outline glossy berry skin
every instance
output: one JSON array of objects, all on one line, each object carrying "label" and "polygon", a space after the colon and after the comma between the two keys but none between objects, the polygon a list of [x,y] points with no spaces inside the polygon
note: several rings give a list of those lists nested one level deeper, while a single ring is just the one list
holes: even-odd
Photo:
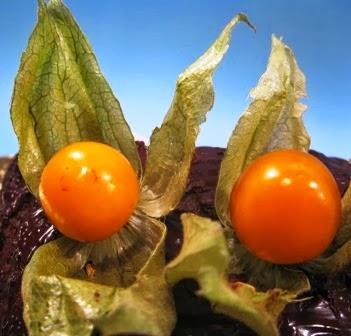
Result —
[{"label": "glossy berry skin", "polygon": [[39,189],[39,197],[42,205],[50,221],[64,235],[75,240],[86,242],[92,242],[104,239],[119,231],[128,220],[136,206],[139,196],[139,185],[136,173],[127,159],[117,150],[105,144],[93,142],[78,142],[67,146],[56,153],[47,164],[42,173]]},{"label": "glossy berry skin", "polygon": [[242,174],[232,190],[230,205],[231,220],[236,234],[241,242],[256,256],[270,262],[280,264],[292,264],[307,261],[321,254],[330,244],[338,230],[341,216],[341,198],[336,182],[330,172],[320,161],[309,154],[294,150],[279,150],[263,155],[255,160]]}]

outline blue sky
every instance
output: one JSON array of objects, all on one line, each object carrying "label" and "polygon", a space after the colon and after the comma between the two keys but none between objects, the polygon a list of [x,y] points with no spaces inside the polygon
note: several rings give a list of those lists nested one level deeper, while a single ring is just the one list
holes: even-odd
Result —
[{"label": "blue sky", "polygon": [[[269,53],[272,33],[283,36],[284,40],[294,51],[300,66],[307,77],[308,98],[304,101],[309,107],[305,115],[305,122],[312,139],[312,147],[329,155],[351,158],[351,110],[350,106],[351,80],[351,0],[294,0],[176,0],[172,1],[150,0],[65,0],[92,44],[102,69],[122,105],[125,115],[135,134],[148,138],[153,128],[160,124],[171,102],[176,78],[181,71],[203,53],[225,25],[238,12],[245,12],[258,29],[255,35],[243,25],[235,30],[230,50],[215,76],[216,99],[214,107],[203,127],[198,141],[199,145],[225,146],[229,136],[238,118],[248,104],[248,93],[264,71]],[[9,118],[9,108],[14,78],[19,65],[19,58],[36,21],[36,0],[1,0],[0,8],[0,155],[17,152],[17,144]]]}]

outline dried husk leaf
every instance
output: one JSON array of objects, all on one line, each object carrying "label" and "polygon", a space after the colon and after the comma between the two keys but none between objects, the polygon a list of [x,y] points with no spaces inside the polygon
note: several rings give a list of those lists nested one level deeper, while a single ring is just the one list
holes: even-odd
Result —
[{"label": "dried husk leaf", "polygon": [[292,52],[281,40],[272,36],[272,48],[266,72],[261,77],[256,88],[252,90],[250,94],[252,101],[238,122],[231,136],[221,165],[215,203],[218,216],[223,224],[231,227],[228,207],[232,189],[237,179],[246,167],[257,157],[267,152],[278,149],[295,149],[308,151],[310,140],[302,121],[302,115],[305,108],[298,100],[306,95],[305,84],[305,77],[299,68]]},{"label": "dried husk leaf", "polygon": [[166,266],[166,278],[172,285],[183,279],[193,278],[198,282],[200,287],[198,294],[208,299],[211,303],[214,310],[225,314],[244,323],[260,335],[265,336],[271,336],[278,335],[277,320],[280,313],[288,302],[292,301],[295,297],[295,293],[289,293],[279,289],[275,289],[264,292],[258,292],[250,285],[240,282],[230,285],[226,277],[226,271],[230,261],[230,257],[224,232],[219,222],[191,214],[182,214],[184,238],[183,246],[178,256]]},{"label": "dried husk leaf", "polygon": [[165,215],[176,207],[185,189],[189,169],[200,124],[204,122],[208,111],[212,108],[214,100],[214,93],[212,76],[228,49],[233,27],[240,22],[244,22],[252,27],[245,15],[239,14],[231,20],[208,50],[182,73],[178,76],[174,97],[170,108],[160,128],[155,129],[151,137],[145,174],[142,183],[142,198],[140,204],[141,209],[149,215],[158,218]]},{"label": "dried husk leaf", "polygon": [[310,290],[310,283],[308,278],[305,273],[294,265],[279,265],[267,262],[255,256],[242,245],[234,235],[232,228],[226,228],[225,226],[224,230],[231,257],[229,268],[229,272],[235,274],[240,274],[245,273],[245,277],[250,284],[254,285],[257,290],[265,291],[271,289],[277,288],[285,290],[292,294],[299,295]]},{"label": "dried husk leaf", "polygon": [[166,231],[165,226],[156,220],[145,218],[144,225],[153,227],[153,231],[158,233],[154,248],[150,251],[137,248],[137,252],[132,252],[120,259],[111,260],[97,267],[93,266],[94,271],[86,272],[84,258],[80,258],[79,253],[69,257],[65,252],[67,242],[65,237],[42,246],[34,254],[23,275],[22,289],[24,305],[24,317],[29,335],[34,336],[44,335],[48,336],[60,334],[70,336],[83,335],[91,335],[92,330],[96,328],[106,335],[123,333],[155,335],[160,336],[170,335],[175,323],[175,314],[172,296],[164,277],[163,271],[164,263],[164,242]]},{"label": "dried husk leaf", "polygon": [[[349,185],[349,186],[342,198],[342,216],[340,229],[337,234],[333,243],[333,246],[338,247],[342,246],[344,244],[351,239],[351,185]],[[351,261],[351,256],[350,259]]]},{"label": "dried husk leaf", "polygon": [[29,40],[27,48],[22,56],[19,71],[16,78],[11,107],[11,116],[14,128],[20,144],[19,161],[19,167],[26,183],[34,195],[37,195],[39,181],[42,170],[48,160],[60,149],[70,143],[83,140],[90,140],[106,143],[120,150],[129,160],[136,170],[140,170],[139,158],[131,131],[123,116],[120,104],[113,94],[111,89],[101,72],[91,48],[86,38],[69,12],[60,0],[50,0],[47,5],[44,0],[40,0],[38,22]]},{"label": "dried husk leaf", "polygon": [[339,272],[343,270],[346,266],[350,264],[351,258],[351,186],[349,186],[342,199],[342,215],[340,228],[333,242],[322,255],[302,265],[303,269],[311,273],[322,273],[326,274]]},{"label": "dried husk leaf", "polygon": [[221,165],[215,200],[216,212],[221,221],[228,229],[229,234],[228,243],[231,248],[232,259],[231,264],[231,273],[244,272],[248,277],[249,283],[261,290],[280,288],[296,294],[304,292],[310,288],[309,280],[304,273],[295,267],[288,267],[269,263],[257,258],[246,249],[238,240],[233,231],[229,213],[229,205],[231,193],[235,182],[246,167],[259,156],[267,152],[279,149],[295,149],[303,151],[308,151],[310,140],[302,121],[302,116],[305,106],[298,100],[306,95],[305,84],[305,78],[297,63],[291,50],[279,38],[272,36],[272,48],[268,63],[267,69],[260,79],[256,88],[251,91],[252,102],[241,117],[231,136]]}]

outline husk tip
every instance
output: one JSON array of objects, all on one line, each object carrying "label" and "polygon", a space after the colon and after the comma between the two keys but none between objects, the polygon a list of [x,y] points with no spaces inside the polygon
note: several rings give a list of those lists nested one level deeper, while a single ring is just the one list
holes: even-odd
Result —
[{"label": "husk tip", "polygon": [[257,31],[256,27],[251,23],[247,15],[243,13],[239,13],[237,16],[239,20],[245,23],[256,33]]}]

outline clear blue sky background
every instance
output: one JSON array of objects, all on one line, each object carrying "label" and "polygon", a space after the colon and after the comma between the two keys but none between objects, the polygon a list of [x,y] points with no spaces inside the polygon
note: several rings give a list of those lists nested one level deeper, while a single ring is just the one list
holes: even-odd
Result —
[{"label": "clear blue sky background", "polygon": [[[243,25],[236,29],[230,50],[215,77],[216,95],[215,105],[202,129],[198,144],[224,146],[238,118],[248,103],[248,93],[264,70],[269,53],[272,33],[283,36],[285,41],[294,51],[300,65],[307,77],[308,97],[305,101],[309,107],[304,119],[312,138],[312,147],[329,155],[351,158],[351,110],[350,106],[351,82],[351,1],[347,0],[191,0],[176,0],[172,1],[158,0],[65,0],[92,44],[104,73],[112,86],[123,107],[125,115],[135,134],[148,138],[153,128],[160,123],[170,104],[177,75],[206,49],[233,15],[240,11],[245,12],[257,28],[257,34],[253,33]],[[19,58],[36,21],[36,0],[1,0],[0,8],[0,155],[17,152],[17,144],[9,118],[9,107],[14,78],[19,65]]]}]

